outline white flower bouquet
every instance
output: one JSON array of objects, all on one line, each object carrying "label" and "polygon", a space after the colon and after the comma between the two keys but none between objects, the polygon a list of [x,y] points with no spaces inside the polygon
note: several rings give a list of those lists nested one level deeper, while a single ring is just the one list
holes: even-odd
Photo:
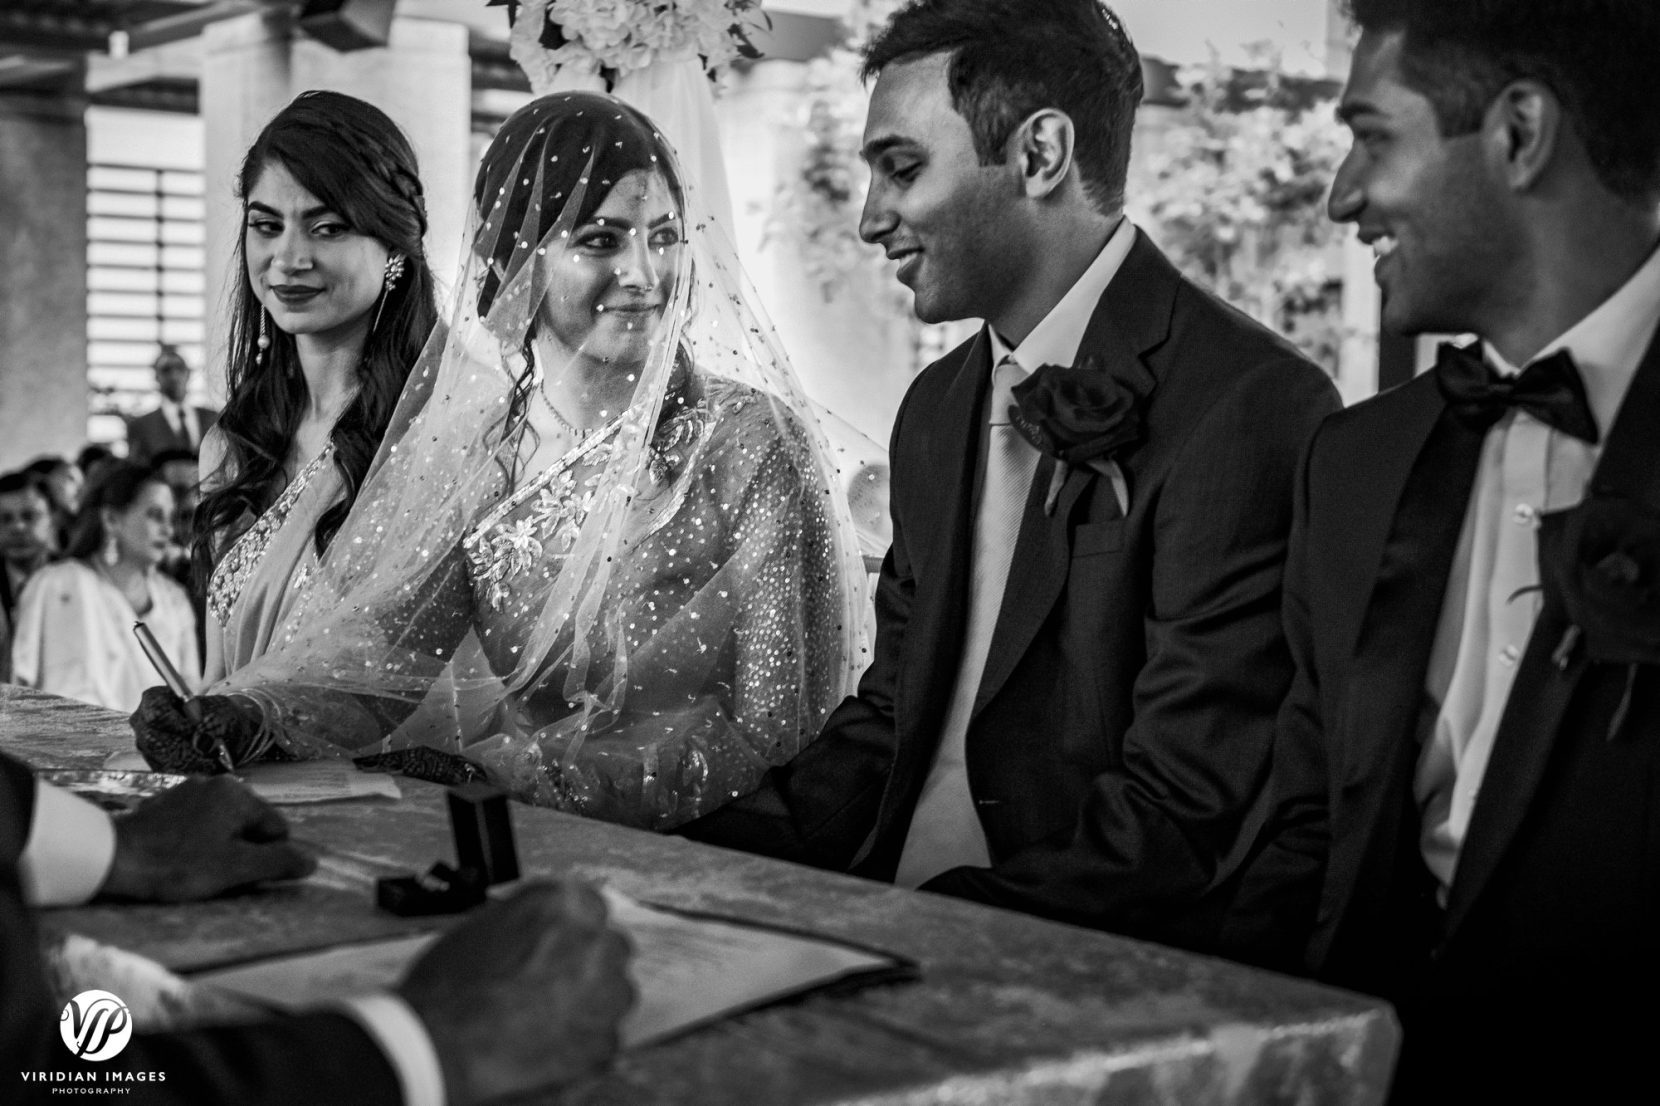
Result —
[{"label": "white flower bouquet", "polygon": [[508,6],[511,26],[510,53],[530,77],[533,88],[547,87],[558,71],[601,78],[609,92],[621,75],[646,68],[657,61],[698,61],[712,80],[737,57],[760,57],[749,36],[755,29],[769,26],[760,10],[761,0],[488,0],[488,6]]}]

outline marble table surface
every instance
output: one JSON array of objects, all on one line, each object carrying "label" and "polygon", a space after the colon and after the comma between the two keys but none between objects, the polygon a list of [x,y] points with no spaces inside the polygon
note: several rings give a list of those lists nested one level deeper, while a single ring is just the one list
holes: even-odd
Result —
[{"label": "marble table surface", "polygon": [[[1384,1002],[1218,960],[1012,913],[515,804],[511,808],[521,867],[528,874],[580,874],[652,903],[790,926],[894,952],[920,964],[920,980],[839,992],[822,992],[752,1012],[622,1056],[609,1072],[560,1093],[561,1106],[740,1104],[1100,1104],[1322,1103],[1363,1105],[1383,1101],[1399,1038],[1394,1014]],[[284,807],[297,835],[324,847],[320,872],[302,884],[186,906],[103,906],[45,912],[45,928],[132,950],[180,973],[258,956],[433,928],[438,921],[394,918],[373,906],[373,879],[454,860],[443,789],[420,781],[400,780],[404,797]],[[0,688],[0,748],[39,767],[98,767],[111,751],[132,746],[125,718],[106,710],[11,687]]]}]

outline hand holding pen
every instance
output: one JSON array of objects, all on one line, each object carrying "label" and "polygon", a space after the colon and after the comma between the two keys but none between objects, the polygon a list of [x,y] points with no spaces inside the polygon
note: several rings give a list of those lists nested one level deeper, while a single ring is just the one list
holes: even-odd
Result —
[{"label": "hand holding pen", "polygon": [[[143,650],[167,687],[180,701],[182,710],[191,722],[199,726],[203,719],[201,706],[146,624],[142,620],[134,623],[134,632]],[[214,736],[213,741],[213,753],[227,773],[234,771],[235,761],[221,737]]]}]

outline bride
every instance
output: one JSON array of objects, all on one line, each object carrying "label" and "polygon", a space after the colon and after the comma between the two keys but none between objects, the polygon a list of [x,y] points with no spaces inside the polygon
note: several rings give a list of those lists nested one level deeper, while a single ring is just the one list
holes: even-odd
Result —
[{"label": "bride", "polygon": [[311,587],[263,657],[212,689],[196,725],[165,692],[153,688],[134,720],[140,746],[157,766],[209,770],[202,737],[223,738],[241,763],[276,749],[290,756],[353,756],[417,744],[460,753],[520,798],[618,822],[666,830],[746,793],[813,739],[859,667],[862,567],[834,462],[773,331],[758,315],[729,246],[697,210],[671,150],[643,114],[607,96],[571,92],[538,99],[507,120],[486,154],[474,190],[476,209],[456,320],[430,341],[407,385],[376,468]]}]

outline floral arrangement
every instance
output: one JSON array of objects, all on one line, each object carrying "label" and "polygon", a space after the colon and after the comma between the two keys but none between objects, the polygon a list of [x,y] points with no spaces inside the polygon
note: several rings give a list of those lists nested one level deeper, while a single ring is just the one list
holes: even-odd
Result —
[{"label": "floral arrangement", "polygon": [[487,6],[507,6],[511,26],[510,53],[530,78],[533,88],[548,88],[555,73],[566,69],[581,76],[598,75],[609,91],[623,74],[644,69],[659,60],[698,60],[712,80],[737,57],[760,58],[749,35],[770,23],[760,11],[761,0],[487,0]]},{"label": "floral arrangement", "polygon": [[1341,243],[1347,232],[1325,216],[1325,195],[1348,146],[1342,128],[1335,120],[1333,96],[1315,82],[1288,77],[1276,50],[1263,44],[1251,49],[1252,69],[1240,71],[1220,63],[1183,69],[1178,77],[1187,98],[1186,106],[1138,124],[1127,197],[1130,213],[1189,278],[1283,334],[1329,371],[1335,371],[1344,334],[1341,321]]},{"label": "floral arrangement", "polygon": [[880,250],[861,241],[858,232],[859,211],[863,201],[869,173],[857,155],[867,98],[854,76],[858,63],[851,51],[838,50],[833,57],[808,62],[807,83],[808,99],[800,118],[803,146],[798,170],[780,181],[765,239],[794,238],[801,260],[827,303],[853,283],[872,284],[888,278]]},{"label": "floral arrangement", "polygon": [[859,154],[870,91],[858,77],[860,46],[899,5],[899,0],[853,0],[842,20],[850,32],[846,44],[808,63],[805,85],[807,101],[799,120],[803,143],[799,167],[779,184],[763,242],[789,240],[827,303],[854,287],[883,289],[878,307],[894,317],[910,318],[910,296],[899,286],[880,248],[862,242],[857,228],[868,183],[868,171]]}]

